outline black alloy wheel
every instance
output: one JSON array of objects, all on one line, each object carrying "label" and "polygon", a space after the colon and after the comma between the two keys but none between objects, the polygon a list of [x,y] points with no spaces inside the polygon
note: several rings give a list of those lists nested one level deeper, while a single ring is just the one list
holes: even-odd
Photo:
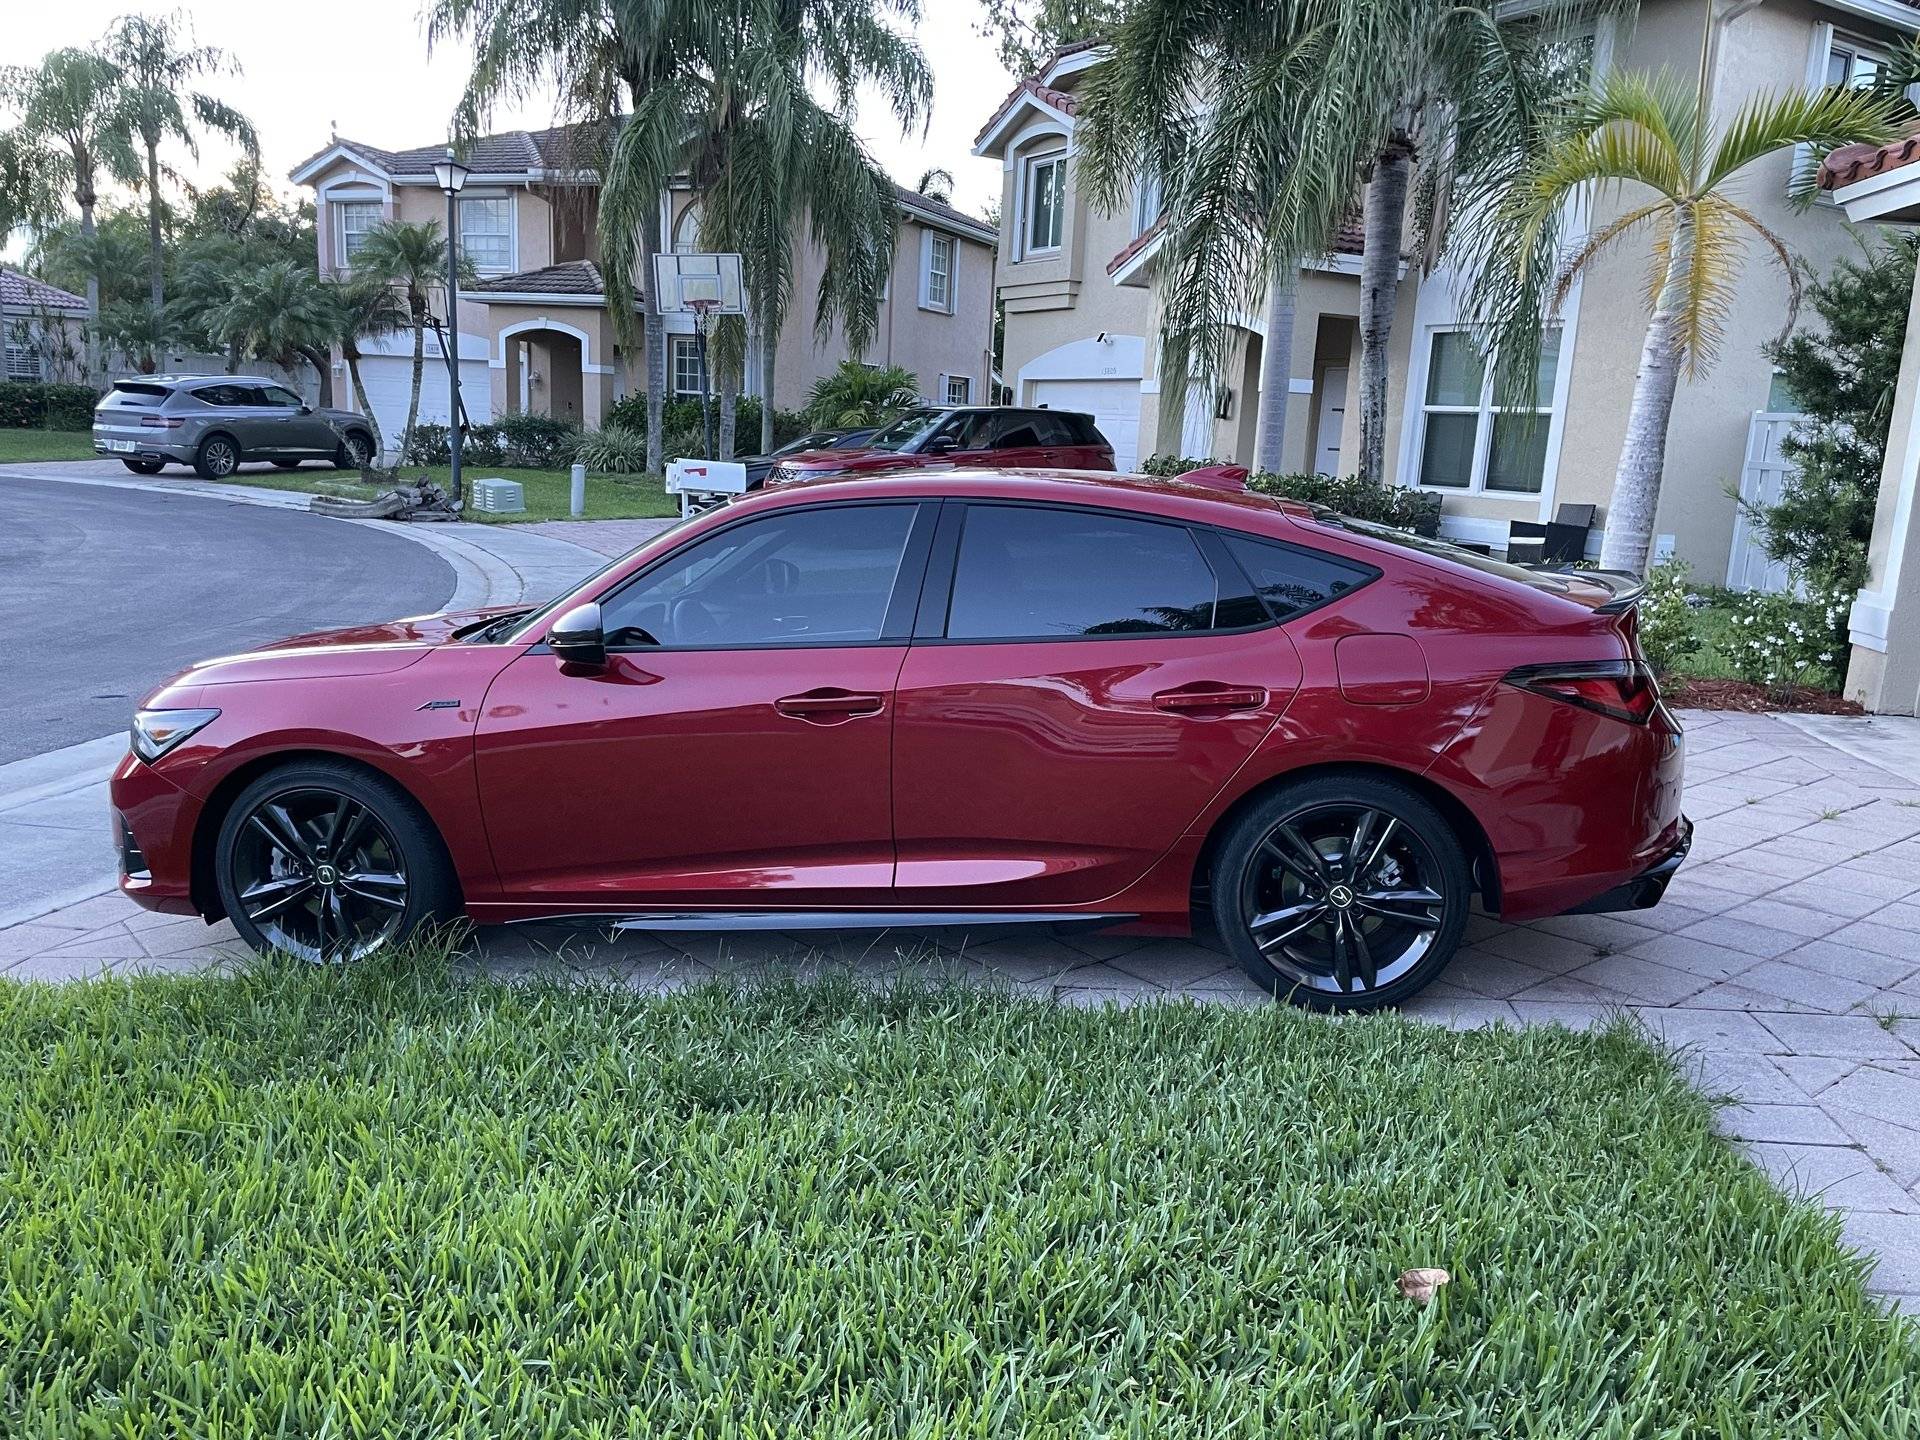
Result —
[{"label": "black alloy wheel", "polygon": [[336,468],[358,470],[365,469],[371,457],[371,444],[367,436],[354,431],[343,438],[336,452],[335,461]]},{"label": "black alloy wheel", "polygon": [[1420,796],[1392,781],[1361,776],[1311,780],[1278,793],[1245,815],[1219,854],[1212,890],[1216,924],[1250,975],[1278,996],[1315,1009],[1372,1009],[1406,999],[1434,978],[1452,956],[1463,930],[1472,887],[1466,859],[1448,823]]}]

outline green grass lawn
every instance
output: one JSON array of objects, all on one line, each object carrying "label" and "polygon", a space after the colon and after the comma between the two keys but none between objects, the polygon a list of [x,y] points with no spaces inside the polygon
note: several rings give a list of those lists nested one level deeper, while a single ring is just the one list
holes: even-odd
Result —
[{"label": "green grass lawn", "polygon": [[[678,516],[678,501],[666,494],[661,479],[647,476],[614,477],[590,474],[587,479],[586,514],[587,519],[652,518]],[[465,481],[494,477],[518,480],[524,487],[526,510],[524,514],[496,515],[467,510],[464,519],[501,523],[570,519],[571,484],[569,471],[466,466],[462,466]],[[357,475],[320,466],[304,466],[294,471],[249,467],[233,477],[234,482],[364,499],[374,498],[381,490],[360,483]],[[449,466],[409,466],[398,471],[403,480],[412,480],[424,473],[444,484],[450,476]]]},{"label": "green grass lawn", "polygon": [[[268,966],[234,976],[0,987],[0,1430],[21,1436],[937,1436],[1772,1437],[1913,1435],[1916,1334],[1875,1310],[1826,1213],[1786,1198],[1711,1132],[1711,1106],[1628,1030],[1445,1033],[1392,1017],[1334,1023],[1289,1010],[1174,1006],[1088,1013],[959,989],[865,995],[846,982],[647,997],[625,990],[459,983],[430,961],[331,970]],[[1455,1278],[1425,1310],[1397,1294],[1395,1276],[1411,1266],[1445,1266]]]},{"label": "green grass lawn", "polygon": [[0,464],[83,459],[95,458],[90,431],[71,432],[19,427],[0,427]]}]

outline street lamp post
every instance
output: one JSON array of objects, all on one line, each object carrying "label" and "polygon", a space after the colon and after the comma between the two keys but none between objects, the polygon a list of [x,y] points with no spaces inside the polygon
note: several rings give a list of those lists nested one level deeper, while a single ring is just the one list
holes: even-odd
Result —
[{"label": "street lamp post", "polygon": [[453,147],[448,145],[444,159],[433,166],[436,179],[447,198],[447,326],[443,341],[449,379],[450,421],[449,425],[451,497],[457,505],[463,498],[462,472],[463,416],[459,390],[459,361],[457,215],[457,198],[470,172],[468,168],[457,161]]}]

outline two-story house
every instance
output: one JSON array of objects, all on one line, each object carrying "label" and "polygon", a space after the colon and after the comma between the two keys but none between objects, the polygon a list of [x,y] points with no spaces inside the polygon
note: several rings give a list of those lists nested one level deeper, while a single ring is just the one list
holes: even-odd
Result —
[{"label": "two-story house", "polygon": [[[468,146],[463,157],[471,172],[457,202],[459,244],[479,276],[462,290],[458,316],[462,399],[473,421],[512,411],[562,416],[596,428],[617,398],[647,385],[643,357],[622,353],[607,306],[597,244],[598,175],[573,160],[575,131],[564,128],[483,136]],[[922,397],[938,403],[984,400],[990,387],[995,232],[992,226],[903,187],[896,187],[901,218],[890,277],[872,344],[858,360],[903,367],[918,375]],[[445,222],[446,199],[432,175],[445,143],[392,151],[337,137],[290,176],[315,192],[321,273],[345,274],[369,230],[386,220]],[[813,384],[850,355],[839,332],[815,340],[811,301],[821,275],[822,253],[805,236],[795,244],[794,309],[780,335],[769,378],[752,346],[744,390],[787,409],[802,406]],[[403,425],[410,384],[411,336],[363,339],[360,367],[370,403],[390,440]],[[670,394],[700,393],[692,316],[669,315],[661,323],[664,369]],[[660,195],[657,248],[697,251],[699,195],[679,186]],[[421,419],[447,422],[447,386],[423,385]],[[445,361],[431,333],[427,347],[436,377]]]},{"label": "two-story house", "polygon": [[[1018,401],[1093,410],[1125,461],[1167,453],[1251,461],[1263,367],[1284,363],[1288,400],[1282,468],[1346,474],[1358,447],[1358,234],[1300,273],[1289,354],[1266,354],[1263,315],[1241,315],[1237,346],[1217,395],[1190,403],[1181,435],[1159,435],[1153,290],[1159,196],[1146,183],[1123,214],[1102,213],[1078,192],[1073,170],[1079,89],[1105,56],[1095,43],[1064,47],[1006,98],[981,130],[975,152],[1004,164],[999,292],[1005,307],[1004,374]],[[1388,479],[1441,494],[1445,533],[1501,548],[1511,521],[1546,521],[1564,503],[1597,505],[1603,523],[1645,331],[1646,238],[1597,265],[1551,319],[1532,425],[1504,423],[1484,367],[1463,329],[1449,274],[1406,268],[1393,328],[1386,463]],[[1765,255],[1749,254],[1720,358],[1700,379],[1683,380],[1671,427],[1656,546],[1688,558],[1702,581],[1763,584],[1771,578],[1728,490],[1760,495],[1780,478],[1777,447],[1793,409],[1762,350],[1786,317],[1788,281]],[[1901,0],[1766,0],[1765,4],[1722,7],[1710,81],[1713,115],[1723,125],[1752,94],[1871,78],[1892,48],[1920,28],[1920,11]],[[1633,23],[1602,12],[1592,21],[1593,68],[1681,69],[1691,84],[1711,0],[1644,0]],[[1830,202],[1799,208],[1788,197],[1796,156],[1783,152],[1741,177],[1742,201],[1819,273],[1867,241]],[[1617,211],[1596,207],[1595,226]]]}]

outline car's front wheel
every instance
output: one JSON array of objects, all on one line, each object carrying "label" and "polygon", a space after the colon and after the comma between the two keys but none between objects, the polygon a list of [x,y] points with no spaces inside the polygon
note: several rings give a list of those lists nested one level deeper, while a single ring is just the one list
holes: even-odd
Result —
[{"label": "car's front wheel", "polygon": [[1396,1004],[1429,984],[1451,959],[1463,932],[1471,896],[1470,864],[1453,829],[1431,803],[1404,785],[1382,777],[1330,775],[1303,780],[1270,793],[1239,818],[1217,853],[1210,879],[1214,917],[1221,935],[1250,976],[1278,997],[1320,1010],[1366,1010]]},{"label": "car's front wheel", "polygon": [[404,939],[428,921],[453,919],[459,912],[459,888],[445,849],[427,817],[404,791],[385,778],[347,764],[317,761],[286,764],[256,779],[237,798],[225,816],[216,841],[215,869],[222,905],[238,933],[256,952],[285,952],[315,963],[345,963]]},{"label": "car's front wheel", "polygon": [[371,458],[372,448],[369,438],[360,432],[352,432],[344,437],[337,449],[335,459],[336,468],[359,470],[366,468]]},{"label": "car's front wheel", "polygon": [[159,473],[163,466],[163,462],[152,459],[122,457],[122,463],[127,469],[137,474],[146,475],[151,475]]},{"label": "car's front wheel", "polygon": [[217,480],[228,478],[238,470],[241,457],[237,443],[226,435],[213,435],[202,441],[196,453],[195,470],[203,479]]}]

